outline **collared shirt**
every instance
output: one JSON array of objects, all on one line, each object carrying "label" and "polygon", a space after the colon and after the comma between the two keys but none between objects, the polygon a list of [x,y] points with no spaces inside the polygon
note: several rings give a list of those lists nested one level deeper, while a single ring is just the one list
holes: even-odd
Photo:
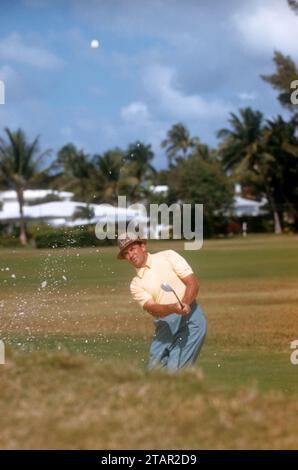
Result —
[{"label": "collared shirt", "polygon": [[136,275],[131,282],[130,286],[130,290],[133,298],[143,307],[148,300],[152,300],[157,303],[162,304],[168,304],[177,302],[175,295],[171,292],[166,292],[161,289],[161,284],[165,282],[171,285],[181,300],[184,295],[186,287],[182,279],[193,273],[192,269],[183,257],[173,250],[166,250],[153,254],[148,253],[146,265],[136,270]]}]

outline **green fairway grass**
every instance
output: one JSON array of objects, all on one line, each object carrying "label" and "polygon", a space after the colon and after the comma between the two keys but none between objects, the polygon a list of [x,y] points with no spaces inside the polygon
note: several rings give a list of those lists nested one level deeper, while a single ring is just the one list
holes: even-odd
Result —
[{"label": "green fairway grass", "polygon": [[[246,239],[206,241],[201,250],[193,251],[184,251],[183,242],[165,242],[151,241],[149,245],[152,252],[167,249],[174,249],[182,253],[192,265],[197,274],[202,278],[202,283],[209,280],[248,279],[268,279],[297,278],[298,252],[298,238],[294,236],[282,237],[278,238],[259,236],[252,236]],[[105,286],[121,286],[128,282],[133,273],[133,268],[126,265],[125,261],[120,261],[116,259],[117,248],[106,247],[108,248],[80,249],[74,248],[39,250],[25,249],[1,251],[1,268],[9,267],[10,271],[0,271],[0,286],[4,288],[12,288],[14,283],[18,288],[35,288],[48,271],[62,273],[63,269],[69,274],[69,285],[74,286],[83,286],[94,287],[98,285]],[[15,281],[9,275],[14,274],[18,277]]]},{"label": "green fairway grass", "polygon": [[[6,431],[0,439],[0,448],[34,448],[51,446],[77,448],[151,448],[242,448],[295,448],[298,444],[291,416],[297,414],[298,367],[290,363],[290,343],[298,337],[298,236],[265,236],[261,235],[233,239],[207,240],[200,251],[183,251],[183,242],[149,241],[148,248],[151,252],[167,249],[176,249],[189,261],[200,280],[199,301],[208,319],[208,332],[201,355],[192,371],[179,373],[173,376],[162,372],[147,373],[148,352],[153,331],[153,318],[130,299],[129,282],[135,271],[127,263],[116,259],[117,247],[79,249],[75,248],[40,250],[26,249],[0,250],[0,337],[6,345],[7,364],[0,366],[3,392],[0,399],[0,410],[9,414],[12,419],[5,418]],[[173,427],[170,414],[163,410],[162,396],[168,396],[165,402],[173,412],[183,397],[187,398],[185,415],[179,410],[177,426],[170,432],[171,440],[163,434],[160,440],[152,437],[154,426],[164,434],[166,422]],[[136,440],[120,432],[119,427],[129,428],[124,416],[139,423],[130,427],[136,434]],[[193,417],[204,424],[205,434],[198,430],[192,435],[187,424],[196,428]],[[97,402],[96,390],[104,392],[110,397],[106,406]],[[59,410],[57,432],[51,417],[56,401]],[[79,406],[82,417],[70,417],[69,406]],[[31,419],[39,427],[27,434],[25,422]],[[105,423],[106,435],[98,435],[99,421]],[[41,399],[43,390],[49,390],[49,402]],[[93,420],[91,402],[98,407],[94,412],[100,421]],[[198,405],[191,418],[191,401]],[[81,398],[87,403],[84,409],[78,405]],[[51,429],[52,437],[47,441],[47,428]],[[22,408],[18,409],[15,399],[21,400]],[[163,417],[164,423],[158,421],[159,412]],[[62,422],[69,418],[69,427]]]}]

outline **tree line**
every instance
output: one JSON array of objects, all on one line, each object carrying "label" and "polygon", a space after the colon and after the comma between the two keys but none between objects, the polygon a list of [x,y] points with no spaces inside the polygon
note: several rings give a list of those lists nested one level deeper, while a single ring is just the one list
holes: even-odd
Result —
[{"label": "tree line", "polygon": [[[169,130],[161,144],[167,156],[167,168],[159,171],[153,167],[154,155],[151,145],[137,140],[125,149],[116,147],[101,154],[90,155],[72,143],[65,144],[57,153],[49,165],[45,165],[51,154],[50,150],[40,151],[38,136],[30,143],[21,129],[15,131],[5,128],[4,135],[0,139],[0,189],[15,189],[20,209],[20,239],[22,244],[26,244],[26,233],[23,213],[24,201],[24,190],[31,188],[49,188],[73,192],[75,199],[89,203],[116,203],[119,195],[126,194],[128,201],[167,202],[204,203],[204,222],[210,227],[224,217],[233,202],[234,183],[241,183],[244,197],[259,200],[266,196],[275,232],[280,234],[287,225],[294,230],[298,230],[298,108],[291,101],[291,83],[298,78],[297,67],[291,58],[276,51],[274,55],[275,73],[261,77],[279,91],[278,100],[290,112],[287,121],[280,115],[272,119],[265,119],[261,112],[247,107],[230,114],[228,126],[217,131],[218,145],[215,149],[201,142],[198,136],[191,136],[184,123],[176,123]],[[158,184],[169,185],[168,195],[155,195],[149,188]]]}]

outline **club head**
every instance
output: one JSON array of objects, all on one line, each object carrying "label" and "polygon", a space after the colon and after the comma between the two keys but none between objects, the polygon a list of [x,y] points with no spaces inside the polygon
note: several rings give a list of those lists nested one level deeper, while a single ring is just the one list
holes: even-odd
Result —
[{"label": "club head", "polygon": [[183,307],[183,305],[181,301],[177,295],[174,289],[167,283],[162,283],[161,286],[162,289],[167,292],[171,292],[174,293],[174,294],[178,301],[182,309]]},{"label": "club head", "polygon": [[167,292],[173,292],[173,288],[168,284],[166,283],[162,283],[161,286],[162,289]]}]

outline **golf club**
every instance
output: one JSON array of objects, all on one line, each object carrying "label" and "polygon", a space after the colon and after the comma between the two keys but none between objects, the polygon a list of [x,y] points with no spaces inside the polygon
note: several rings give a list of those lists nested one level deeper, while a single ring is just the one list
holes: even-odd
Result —
[{"label": "golf club", "polygon": [[162,289],[167,292],[173,292],[177,299],[181,307],[181,309],[183,309],[183,305],[176,293],[174,289],[167,283],[162,283],[161,286]]}]

